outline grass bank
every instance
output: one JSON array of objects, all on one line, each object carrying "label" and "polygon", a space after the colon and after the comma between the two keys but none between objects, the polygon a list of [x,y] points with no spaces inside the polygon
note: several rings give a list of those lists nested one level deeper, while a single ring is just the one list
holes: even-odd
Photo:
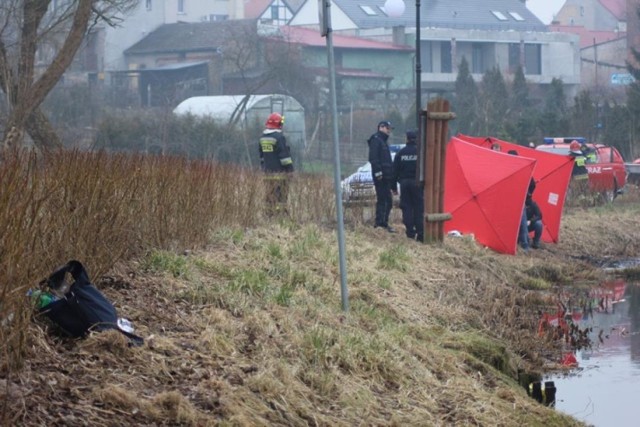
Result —
[{"label": "grass bank", "polygon": [[[243,192],[233,192],[234,200],[207,205],[221,218],[193,244],[174,238],[167,244],[140,244],[140,249],[103,271],[93,259],[62,245],[65,251],[49,258],[17,283],[21,294],[49,269],[73,256],[84,261],[99,288],[114,302],[121,316],[129,318],[146,341],[143,347],[129,348],[119,334],[103,333],[75,342],[48,335],[45,324],[26,315],[21,334],[20,369],[4,370],[0,385],[4,423],[15,425],[403,425],[528,425],[563,426],[580,424],[530,399],[521,385],[525,374],[540,372],[562,351],[558,343],[536,336],[538,312],[554,306],[554,295],[571,283],[601,280],[604,274],[598,267],[607,260],[637,256],[639,240],[636,220],[640,206],[632,193],[624,196],[612,206],[566,211],[561,232],[561,243],[524,255],[502,256],[480,247],[469,238],[446,238],[442,245],[424,245],[362,225],[354,212],[349,213],[346,237],[350,309],[346,314],[341,308],[336,236],[331,221],[331,195],[324,205],[316,187],[301,185],[293,189],[291,202],[298,217],[266,221],[258,202],[250,209]],[[236,221],[222,213],[227,208],[248,221]],[[259,180],[246,182],[259,195]],[[132,221],[133,236],[145,236]],[[195,182],[202,188],[210,184],[200,176]]]}]

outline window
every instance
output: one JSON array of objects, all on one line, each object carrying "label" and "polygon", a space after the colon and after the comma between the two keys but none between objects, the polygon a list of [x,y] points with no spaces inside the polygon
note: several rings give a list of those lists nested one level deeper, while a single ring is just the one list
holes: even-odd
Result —
[{"label": "window", "polygon": [[177,5],[177,12],[180,14],[184,14],[185,12],[185,0],[178,0]]},{"label": "window", "polygon": [[542,73],[541,66],[541,45],[537,44],[525,44],[524,49],[524,59],[526,74],[540,75]]},{"label": "window", "polygon": [[447,41],[446,42],[442,41],[444,42],[440,42],[440,48],[441,70],[442,73],[452,73],[452,61],[451,48],[452,50],[451,42]]},{"label": "window", "polygon": [[524,21],[524,19],[521,15],[516,12],[509,12],[509,16],[510,15],[517,21]]},{"label": "window", "polygon": [[504,15],[504,14],[499,11],[491,11],[491,12],[497,19],[501,21],[505,21],[509,19]]},{"label": "window", "polygon": [[425,72],[429,73],[433,72],[432,55],[432,41],[421,41],[420,45],[421,65],[421,72]]},{"label": "window", "polygon": [[365,5],[359,5],[360,7],[364,12],[366,14],[369,16],[375,16],[377,15],[375,11],[369,6]]},{"label": "window", "polygon": [[335,67],[340,68],[344,67],[343,66],[343,52],[339,50],[337,50],[336,52],[335,50],[334,61]]},{"label": "window", "polygon": [[521,64],[520,55],[520,43],[510,43],[508,46],[508,59],[509,69],[508,67],[510,73],[515,73],[520,65]]},{"label": "window", "polygon": [[475,74],[483,74],[485,71],[484,58],[483,45],[479,43],[472,43],[472,57],[471,72]]},{"label": "window", "polygon": [[152,9],[152,0],[146,0],[146,9],[147,11],[151,11]]},{"label": "window", "polygon": [[521,58],[521,49],[522,45],[519,43],[510,43],[508,48],[509,64],[509,71],[514,73],[523,62],[523,72],[527,75],[541,75],[541,45],[537,44],[524,44],[523,58]]},{"label": "window", "polygon": [[276,5],[272,5],[270,8],[271,15],[271,19],[275,20],[279,19],[279,7]]}]

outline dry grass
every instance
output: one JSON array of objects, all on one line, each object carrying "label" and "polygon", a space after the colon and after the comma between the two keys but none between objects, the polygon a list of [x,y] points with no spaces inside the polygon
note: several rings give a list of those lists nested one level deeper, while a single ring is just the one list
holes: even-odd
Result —
[{"label": "dry grass", "polygon": [[[342,313],[336,239],[332,222],[334,203],[330,181],[303,176],[292,183],[291,216],[264,222],[260,177],[250,172],[173,159],[121,157],[105,158],[98,154],[67,153],[54,158],[4,163],[0,170],[13,192],[0,188],[0,219],[13,222],[18,231],[0,222],[11,237],[2,241],[3,282],[2,297],[3,316],[2,339],[11,344],[3,349],[3,381],[0,385],[5,425],[448,425],[579,425],[574,421],[534,402],[519,384],[525,374],[540,372],[554,355],[555,344],[536,337],[537,311],[554,305],[554,294],[575,280],[601,279],[603,273],[594,267],[607,258],[637,255],[638,227],[632,228],[639,206],[622,198],[612,207],[567,211],[561,233],[561,243],[526,255],[500,256],[465,238],[446,238],[443,245],[427,246],[362,225],[363,212],[348,212],[347,251],[350,312]],[[41,321],[31,322],[29,311],[17,309],[25,290],[69,257],[81,258],[98,285],[146,339],[144,347],[130,348],[118,333],[100,333],[81,341],[68,341],[49,334]],[[63,165],[73,165],[82,179],[66,174],[47,175]],[[30,221],[12,219],[18,209],[36,213]],[[46,232],[59,236],[42,244],[37,237]],[[20,198],[17,190],[25,179],[30,182]],[[68,214],[55,218],[56,207]],[[11,321],[5,307],[13,308]]]},{"label": "dry grass", "polygon": [[[232,166],[177,158],[65,151],[39,155],[27,152],[5,153],[0,166],[0,323],[0,341],[6,344],[0,353],[0,372],[20,368],[25,341],[23,331],[29,320],[30,309],[24,297],[25,293],[56,267],[73,258],[79,258],[90,267],[90,273],[100,276],[113,267],[117,261],[139,256],[151,249],[181,250],[202,247],[209,241],[211,232],[228,226],[243,227],[255,226],[264,220],[264,195],[260,173]],[[292,217],[297,221],[330,222],[335,216],[325,179],[300,176],[293,182],[290,202]],[[300,185],[309,181],[312,185]]]}]

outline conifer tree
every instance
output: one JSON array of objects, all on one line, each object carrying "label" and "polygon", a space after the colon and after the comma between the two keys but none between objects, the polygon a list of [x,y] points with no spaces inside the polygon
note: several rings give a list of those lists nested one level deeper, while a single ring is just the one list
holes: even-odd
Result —
[{"label": "conifer tree", "polygon": [[625,159],[631,159],[634,154],[632,143],[635,139],[633,123],[638,119],[630,115],[629,110],[626,106],[617,104],[609,105],[608,103],[603,106],[603,125],[602,142],[607,144],[614,145],[621,153]]},{"label": "conifer tree", "polygon": [[[640,148],[636,148],[640,143],[637,142],[640,137],[640,51],[632,47],[631,52],[634,62],[628,61],[627,66],[629,72],[635,79],[627,88],[627,109],[628,127],[629,155],[636,155]],[[636,6],[635,13],[635,19],[640,19],[640,7]],[[633,17],[631,9],[628,14]]]},{"label": "conifer tree", "polygon": [[529,88],[526,81],[522,67],[519,66],[515,74],[511,89],[511,95],[509,99],[509,109],[507,113],[505,124],[505,130],[507,135],[507,139],[514,141],[522,145],[527,145],[533,138],[535,131],[535,113],[532,108],[532,103],[529,93]]},{"label": "conifer tree", "polygon": [[568,110],[562,79],[553,78],[545,96],[544,107],[537,126],[544,136],[566,136],[569,129]]},{"label": "conifer tree", "polygon": [[476,135],[478,131],[478,118],[477,114],[478,108],[478,88],[470,72],[468,62],[464,56],[458,68],[458,73],[455,84],[454,111],[457,115],[456,120],[452,121],[451,125],[457,132],[472,135]]},{"label": "conifer tree", "polygon": [[571,110],[571,121],[570,125],[571,129],[571,134],[576,135],[584,136],[590,141],[595,141],[596,135],[596,130],[595,126],[597,121],[596,109],[589,90],[582,90],[574,99],[574,104]]},{"label": "conifer tree", "polygon": [[494,67],[493,69],[489,70],[483,75],[480,106],[481,122],[480,130],[482,135],[491,136],[499,136],[504,137],[505,131],[504,124],[509,100],[507,88],[502,74],[498,68]]}]

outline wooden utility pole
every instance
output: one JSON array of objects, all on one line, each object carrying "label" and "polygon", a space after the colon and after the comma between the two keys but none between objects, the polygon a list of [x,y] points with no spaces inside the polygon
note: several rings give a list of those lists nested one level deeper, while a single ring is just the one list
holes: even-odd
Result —
[{"label": "wooden utility pole", "polygon": [[426,120],[425,145],[425,152],[423,169],[425,178],[424,184],[425,218],[425,242],[442,242],[444,235],[444,221],[451,219],[451,213],[444,213],[444,186],[446,151],[449,120],[455,119],[455,113],[450,112],[449,101],[442,98],[437,98],[428,103],[427,110],[423,115]]}]

